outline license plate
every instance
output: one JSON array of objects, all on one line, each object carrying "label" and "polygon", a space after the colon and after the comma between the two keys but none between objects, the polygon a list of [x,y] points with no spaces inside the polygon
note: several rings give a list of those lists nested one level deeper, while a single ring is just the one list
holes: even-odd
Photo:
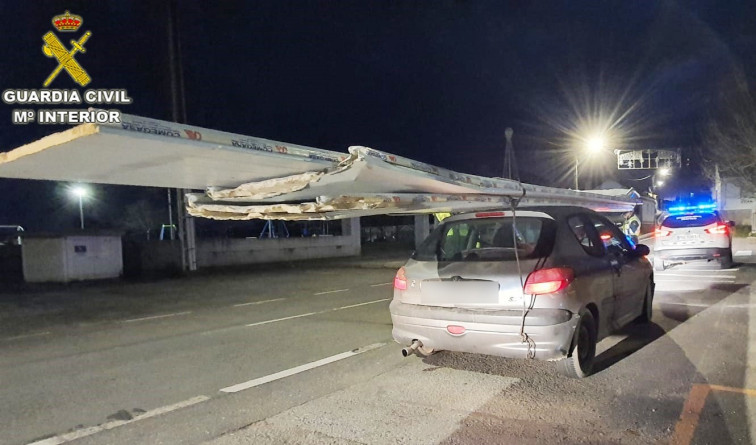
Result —
[{"label": "license plate", "polygon": [[422,295],[421,299],[423,304],[494,304],[498,303],[499,297],[499,283],[494,281],[476,280],[455,281],[447,280],[431,281],[429,280],[422,283]]},{"label": "license plate", "polygon": [[677,238],[678,241],[684,241],[695,240],[699,238],[699,236],[694,234],[692,235],[678,235]]}]

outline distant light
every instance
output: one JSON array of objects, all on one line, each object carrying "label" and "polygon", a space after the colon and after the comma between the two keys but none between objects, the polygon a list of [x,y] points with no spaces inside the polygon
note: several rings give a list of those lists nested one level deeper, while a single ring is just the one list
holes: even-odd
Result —
[{"label": "distant light", "polygon": [[658,170],[658,174],[663,177],[668,176],[671,172],[669,168],[667,167],[663,167]]},{"label": "distant light", "polygon": [[71,189],[71,193],[77,197],[82,198],[87,196],[89,192],[88,191],[85,187],[81,186],[76,186]]},{"label": "distant light", "polygon": [[656,181],[656,186],[659,187],[663,186],[664,185],[664,181],[660,180]]},{"label": "distant light", "polygon": [[586,147],[589,151],[593,152],[597,152],[603,150],[606,145],[606,141],[604,137],[600,135],[596,135],[591,137],[586,140]]}]

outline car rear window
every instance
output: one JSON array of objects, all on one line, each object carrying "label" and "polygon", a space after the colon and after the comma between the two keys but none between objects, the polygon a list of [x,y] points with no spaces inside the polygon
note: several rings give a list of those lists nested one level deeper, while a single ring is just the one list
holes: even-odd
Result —
[{"label": "car rear window", "polygon": [[698,227],[705,226],[718,222],[718,216],[714,213],[699,213],[693,214],[675,215],[667,217],[662,224],[663,227],[672,228]]},{"label": "car rear window", "polygon": [[517,253],[520,259],[540,258],[550,254],[553,244],[555,229],[554,221],[548,218],[526,217],[517,217],[513,234],[513,221],[511,217],[487,218],[460,220],[445,223],[438,227],[421,245],[413,255],[413,259],[424,261],[506,261],[515,259],[515,236]]}]

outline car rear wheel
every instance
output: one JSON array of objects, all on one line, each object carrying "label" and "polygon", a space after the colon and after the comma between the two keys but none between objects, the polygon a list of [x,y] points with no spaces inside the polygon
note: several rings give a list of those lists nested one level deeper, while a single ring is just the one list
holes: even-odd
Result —
[{"label": "car rear wheel", "polygon": [[649,283],[646,292],[644,299],[643,309],[641,315],[637,319],[638,322],[643,323],[647,323],[651,321],[652,317],[653,291],[653,283]]},{"label": "car rear wheel", "polygon": [[720,269],[728,269],[732,267],[733,263],[732,251],[730,249],[725,255],[721,257],[719,261],[720,265]]},{"label": "car rear wheel", "polygon": [[577,334],[574,347],[572,353],[567,357],[558,362],[559,371],[566,376],[573,378],[583,378],[589,376],[592,371],[595,354],[597,333],[594,318],[590,312],[587,310],[581,314],[579,323],[577,327]]}]

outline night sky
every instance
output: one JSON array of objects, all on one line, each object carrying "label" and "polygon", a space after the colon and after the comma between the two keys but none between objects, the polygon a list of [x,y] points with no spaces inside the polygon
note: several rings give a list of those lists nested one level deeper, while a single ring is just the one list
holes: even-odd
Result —
[{"label": "night sky", "polygon": [[[622,148],[680,147],[687,160],[665,192],[669,195],[699,186],[701,160],[713,157],[702,144],[705,124],[723,110],[722,93],[742,79],[752,88],[756,74],[756,3],[736,0],[680,1],[312,1],[181,1],[178,9],[189,124],[344,152],[351,145],[364,145],[460,171],[489,176],[501,176],[505,127],[512,127],[521,180],[532,183],[567,187],[573,185],[572,168],[575,149],[570,134],[581,130],[585,123],[610,122],[622,137]],[[83,28],[94,33],[77,59],[93,78],[88,88],[126,88],[134,104],[121,106],[122,112],[171,120],[167,32],[167,3],[112,1],[4,1],[1,89],[39,88],[57,63],[41,54],[42,35],[52,29],[51,18],[68,10],[85,18]],[[73,228],[78,224],[77,204],[65,195],[65,184],[33,181],[0,180],[0,224],[20,224],[33,230]],[[87,204],[94,226],[115,227],[124,208],[134,213],[162,204],[166,191],[148,188],[96,186],[96,201]],[[595,186],[609,178],[643,190],[649,182],[632,181],[650,174],[646,171],[617,172],[611,152],[587,161],[580,185]],[[11,124],[11,105],[0,104],[0,151],[6,151],[62,128]],[[76,88],[63,73],[50,87]]]}]

